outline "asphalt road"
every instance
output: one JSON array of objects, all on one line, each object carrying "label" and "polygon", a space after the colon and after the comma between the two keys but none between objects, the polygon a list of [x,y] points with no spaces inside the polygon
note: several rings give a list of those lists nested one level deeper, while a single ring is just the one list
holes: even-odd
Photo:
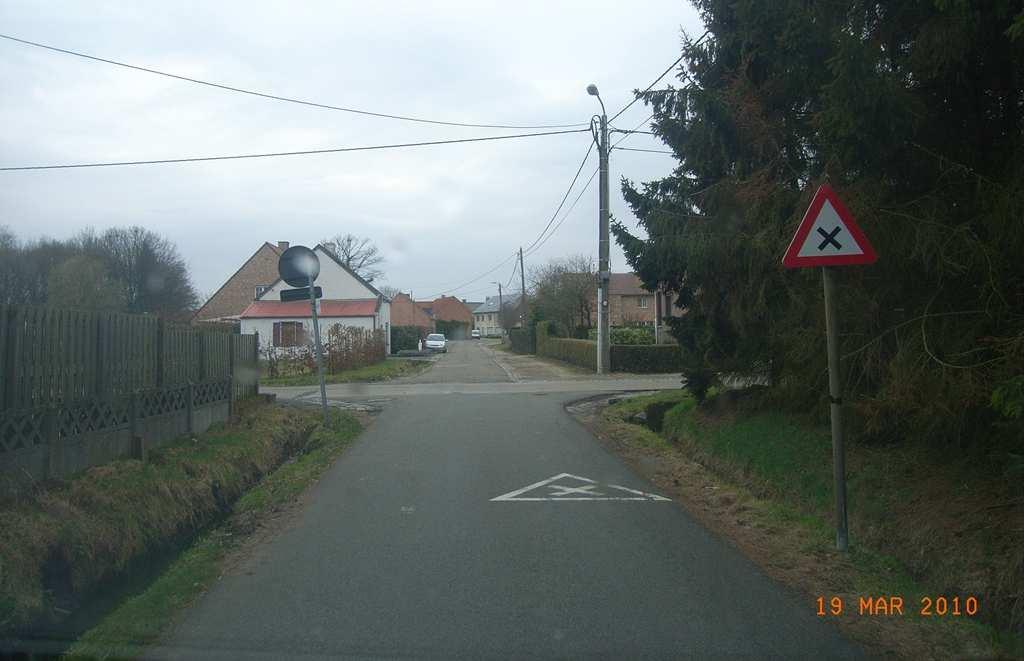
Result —
[{"label": "asphalt road", "polygon": [[[387,403],[377,421],[313,488],[308,505],[287,528],[214,586],[153,655],[177,658],[691,658],[832,658],[858,656],[860,652],[814,615],[814,604],[782,590],[729,545],[706,532],[677,503],[664,499],[611,455],[561,408],[573,395],[522,392],[491,394],[455,393],[398,398]],[[485,350],[466,342],[418,380],[498,377]]]}]

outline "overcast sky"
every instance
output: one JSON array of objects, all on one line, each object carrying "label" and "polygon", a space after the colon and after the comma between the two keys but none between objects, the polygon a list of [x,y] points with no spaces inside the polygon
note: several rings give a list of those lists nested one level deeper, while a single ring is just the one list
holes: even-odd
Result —
[{"label": "overcast sky", "polygon": [[[585,124],[600,107],[584,88],[594,81],[612,116],[679,56],[682,30],[695,39],[703,30],[695,10],[682,0],[466,2],[59,2],[0,0],[0,33],[187,76],[334,105],[449,121],[494,124]],[[22,238],[66,238],[86,227],[144,225],[176,242],[202,295],[214,292],[264,240],[313,245],[324,236],[347,232],[371,238],[386,256],[384,282],[422,298],[445,292],[478,301],[497,292],[489,281],[510,279],[512,263],[468,286],[454,290],[536,239],[554,211],[591,140],[589,133],[393,150],[203,163],[0,173],[0,221]],[[314,149],[469,137],[524,132],[417,124],[294,105],[210,88],[0,40],[0,166],[148,159]],[[597,178],[553,237],[527,259],[527,267],[569,253],[597,254]],[[669,155],[616,151],[611,158],[611,206],[614,216],[632,222],[617,186],[621,175],[641,182],[669,174],[675,160]],[[650,114],[639,102],[614,123],[630,130]],[[652,136],[634,135],[622,146],[663,148]],[[621,252],[612,242],[612,270],[628,269]],[[595,149],[576,190],[597,166]]]}]

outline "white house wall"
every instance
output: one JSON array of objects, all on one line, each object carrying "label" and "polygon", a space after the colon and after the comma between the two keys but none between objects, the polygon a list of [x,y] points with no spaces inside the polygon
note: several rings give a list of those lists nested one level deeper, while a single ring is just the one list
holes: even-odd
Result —
[{"label": "white house wall", "polygon": [[[328,299],[348,300],[353,299],[370,299],[377,298],[377,293],[366,287],[343,268],[328,255],[318,248],[316,253],[320,263],[320,272],[314,284],[322,288],[323,298]],[[262,296],[260,300],[280,300],[280,291],[293,288],[282,280],[278,282]]]},{"label": "white house wall", "polygon": [[[277,322],[301,322],[308,336],[313,338],[313,327],[311,318],[264,318],[254,319],[242,318],[241,323],[241,334],[258,333],[259,350],[263,351],[273,343],[273,325]],[[356,327],[372,331],[375,327],[375,317],[346,317],[344,318],[335,318],[319,319],[322,342],[327,343],[327,334],[330,328],[336,325]]]}]

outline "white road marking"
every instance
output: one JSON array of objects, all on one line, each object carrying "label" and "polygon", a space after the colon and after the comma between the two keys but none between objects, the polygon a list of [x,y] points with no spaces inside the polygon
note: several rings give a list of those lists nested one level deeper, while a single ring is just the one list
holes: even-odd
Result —
[{"label": "white road marking", "polygon": [[[543,501],[669,501],[670,499],[662,496],[612,484],[601,485],[608,489],[612,489],[631,494],[631,496],[606,496],[593,490],[598,488],[599,483],[595,480],[566,473],[562,473],[552,477],[491,499],[491,501],[526,501],[530,502]],[[546,496],[524,496],[529,492],[548,485],[553,489],[561,490]],[[552,485],[554,483],[567,478],[587,483],[583,486]],[[577,496],[568,494],[589,494],[585,496]]]}]

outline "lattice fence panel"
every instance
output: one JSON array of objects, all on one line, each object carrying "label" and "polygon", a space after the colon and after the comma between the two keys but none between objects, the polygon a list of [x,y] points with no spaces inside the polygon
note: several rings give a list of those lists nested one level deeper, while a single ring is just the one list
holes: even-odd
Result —
[{"label": "lattice fence panel", "polygon": [[0,452],[6,452],[33,447],[44,443],[43,416],[40,411],[24,409],[19,410],[9,409],[0,413]]},{"label": "lattice fence panel", "polygon": [[155,416],[187,409],[187,386],[168,389],[142,391],[137,394],[138,402],[138,416],[143,417]]},{"label": "lattice fence panel", "polygon": [[230,397],[230,384],[228,380],[217,381],[200,383],[193,386],[193,406],[200,406],[225,401]]}]

